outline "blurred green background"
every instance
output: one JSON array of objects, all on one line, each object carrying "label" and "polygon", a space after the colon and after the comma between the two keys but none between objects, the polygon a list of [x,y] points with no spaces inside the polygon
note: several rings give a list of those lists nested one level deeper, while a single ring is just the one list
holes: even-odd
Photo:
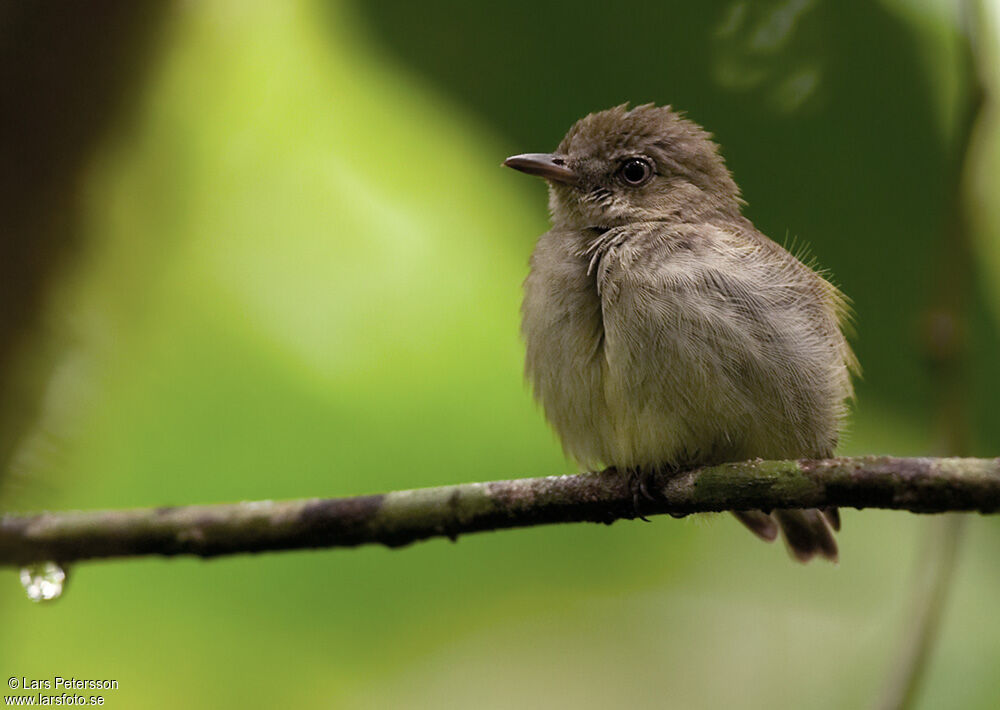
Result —
[{"label": "blurred green background", "polygon": [[[955,181],[969,82],[958,10],[944,0],[713,2],[616,7],[609,3],[283,2],[212,1],[149,5],[104,0],[90,4],[12,4],[2,9],[0,134],[6,139],[0,212],[2,451],[9,472],[0,483],[4,510],[99,508],[350,494],[572,471],[522,380],[518,316],[520,288],[534,238],[547,228],[544,185],[498,166],[506,154],[551,150],[574,119],[624,101],[671,103],[716,134],[759,228],[780,242],[804,241],[854,301],[863,378],[842,454],[940,455],[943,443],[940,374],[925,354],[926,313],[952,284],[942,273],[953,243]],[[426,543],[407,548],[285,553],[211,561],[149,559],[80,565],[57,603],[29,604],[12,570],[0,574],[0,670],[17,677],[115,678],[121,688],[105,693],[108,707],[551,708],[867,707],[877,699],[912,616],[910,603],[917,565],[936,521],[902,513],[844,511],[840,565],[794,565],[779,546],[762,545],[727,516],[536,528]],[[971,218],[971,269],[963,275],[968,336],[960,408],[969,455],[1000,455],[1000,202],[1000,139],[988,102],[973,140],[961,203]],[[994,708],[1000,695],[999,521],[971,518],[944,624],[918,707]],[[992,32],[978,54],[994,68]]]}]

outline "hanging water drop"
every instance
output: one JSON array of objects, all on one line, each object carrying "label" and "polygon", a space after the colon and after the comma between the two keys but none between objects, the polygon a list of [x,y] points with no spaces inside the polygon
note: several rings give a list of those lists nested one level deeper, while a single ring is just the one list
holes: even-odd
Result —
[{"label": "hanging water drop", "polygon": [[20,568],[20,580],[29,600],[36,602],[50,601],[59,598],[63,591],[67,575],[65,569],[55,562],[48,561],[41,563],[36,563]]}]

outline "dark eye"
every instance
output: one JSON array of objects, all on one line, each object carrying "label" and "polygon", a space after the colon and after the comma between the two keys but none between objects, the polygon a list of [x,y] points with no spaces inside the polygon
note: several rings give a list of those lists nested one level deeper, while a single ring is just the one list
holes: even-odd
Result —
[{"label": "dark eye", "polygon": [[643,184],[649,180],[653,174],[653,169],[650,163],[646,159],[638,158],[630,158],[625,160],[619,170],[619,174],[624,182],[631,186],[638,186]]}]

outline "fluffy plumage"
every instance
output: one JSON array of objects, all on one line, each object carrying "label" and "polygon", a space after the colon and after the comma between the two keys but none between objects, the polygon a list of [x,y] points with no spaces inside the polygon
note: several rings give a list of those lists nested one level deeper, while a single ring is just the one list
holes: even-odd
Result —
[{"label": "fluffy plumage", "polygon": [[[708,133],[669,108],[646,105],[631,109],[621,106],[585,117],[571,128],[555,154],[512,157],[507,164],[549,178],[552,229],[539,238],[524,287],[522,331],[527,344],[526,374],[567,452],[584,466],[614,466],[624,473],[671,470],[753,458],[825,457],[832,455],[852,391],[851,374],[857,363],[841,330],[849,313],[844,298],[832,284],[754,228],[742,214],[739,191]],[[751,513],[736,516],[764,538],[774,538],[777,520],[794,555],[803,562],[816,554],[836,558],[836,546],[830,530],[834,518],[814,511],[780,511],[773,517]]]}]

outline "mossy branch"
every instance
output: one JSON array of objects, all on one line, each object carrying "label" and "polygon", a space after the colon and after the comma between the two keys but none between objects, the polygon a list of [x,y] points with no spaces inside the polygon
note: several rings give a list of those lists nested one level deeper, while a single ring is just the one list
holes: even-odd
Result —
[{"label": "mossy branch", "polygon": [[[204,557],[275,550],[358,546],[373,543],[396,547],[435,537],[455,538],[466,533],[558,523],[591,521],[605,523],[635,516],[633,498],[628,479],[612,469],[596,473],[454,485],[351,498],[294,500],[99,511],[4,515],[0,520],[0,567],[50,560],[63,563],[89,559],[151,555],[192,555]],[[648,487],[654,499],[641,501],[643,515],[670,514],[676,516],[713,511],[822,507],[887,508],[923,513],[954,511],[997,512],[1000,508],[1000,459],[859,457],[823,460],[755,461],[728,464],[671,475],[654,475]]]}]

